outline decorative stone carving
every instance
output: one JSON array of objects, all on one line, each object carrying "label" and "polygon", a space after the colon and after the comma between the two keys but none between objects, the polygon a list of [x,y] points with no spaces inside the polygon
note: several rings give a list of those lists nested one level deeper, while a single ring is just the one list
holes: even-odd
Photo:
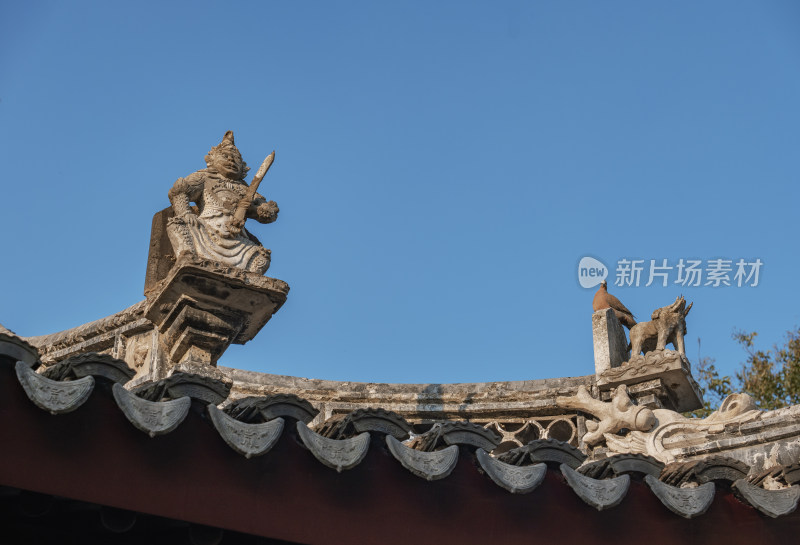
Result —
[{"label": "decorative stone carving", "polygon": [[761,512],[773,518],[789,514],[796,510],[800,496],[800,486],[795,485],[789,488],[777,490],[767,490],[752,485],[744,479],[739,479],[733,483],[732,488],[742,496],[746,502]]},{"label": "decorative stone carving", "polygon": [[414,474],[429,481],[443,479],[451,473],[457,464],[459,453],[459,447],[455,445],[450,446],[441,450],[430,452],[425,452],[410,448],[405,445],[390,435],[386,435],[386,440],[389,450],[392,454],[403,466]]},{"label": "decorative stone carving", "polygon": [[36,373],[24,362],[16,362],[15,368],[18,379],[29,399],[40,408],[49,411],[52,415],[68,413],[75,410],[85,402],[93,391],[95,381],[93,377],[89,376],[73,381],[55,381],[42,376]]},{"label": "decorative stone carving", "polygon": [[151,438],[160,435],[166,434],[174,430],[187,416],[192,401],[188,396],[169,401],[149,401],[138,397],[115,382],[112,388],[114,399],[128,420],[138,429],[148,434]]},{"label": "decorative stone carving", "polygon": [[[249,170],[234,143],[233,133],[228,130],[220,144],[212,148],[206,157],[207,168],[177,180],[168,195],[175,215],[168,223],[167,232],[178,261],[187,256],[197,257],[227,266],[246,270],[259,274],[265,273],[270,264],[270,251],[264,248],[244,227],[245,216],[264,224],[276,221],[279,210],[274,201],[267,201],[255,191],[274,160],[274,152],[264,162],[249,187],[243,180]],[[197,203],[197,212],[190,205],[191,201]]]},{"label": "decorative stone carving", "polygon": [[626,385],[620,385],[614,394],[611,402],[605,403],[591,397],[584,386],[579,387],[578,393],[574,396],[556,398],[557,405],[561,407],[583,410],[600,419],[599,423],[591,421],[586,422],[587,432],[582,439],[588,446],[596,445],[604,440],[604,435],[608,433],[615,433],[625,428],[638,431],[649,431],[656,423],[655,417],[650,409],[634,405],[628,395]]},{"label": "decorative stone carving", "polygon": [[705,513],[713,501],[715,493],[715,486],[713,482],[709,482],[696,487],[681,488],[672,486],[662,482],[652,475],[645,475],[645,481],[652,491],[668,509],[682,517],[690,519]]},{"label": "decorative stone carving", "polygon": [[222,438],[232,449],[248,458],[263,455],[271,449],[280,437],[284,427],[284,420],[279,418],[263,423],[251,423],[241,422],[229,416],[213,404],[209,404],[207,408],[212,422]]},{"label": "decorative stone carving", "polygon": [[702,398],[699,387],[691,375],[689,361],[677,352],[665,349],[651,351],[644,355],[632,355],[628,362],[619,367],[606,370],[597,376],[597,385],[601,392],[608,391],[622,384],[630,386],[655,380],[659,381],[668,392],[664,399],[665,407],[680,412],[691,411],[702,407]]},{"label": "decorative stone carving", "polygon": [[598,480],[582,475],[567,465],[562,463],[561,471],[569,485],[583,501],[600,511],[613,507],[619,504],[627,493],[630,482],[630,477],[626,475],[610,479]]},{"label": "decorative stone carving", "polygon": [[354,467],[362,461],[368,451],[370,440],[370,435],[367,431],[353,438],[339,440],[326,438],[314,432],[302,421],[297,421],[297,432],[305,445],[320,462],[340,472]]},{"label": "decorative stone carving", "polygon": [[214,367],[219,357],[231,343],[243,344],[252,339],[286,300],[289,288],[284,282],[228,267],[219,267],[211,263],[186,259],[179,262],[162,281],[153,286],[148,295],[145,315],[159,330],[160,342],[171,369],[181,365],[195,363]]},{"label": "decorative stone carving", "polygon": [[650,322],[639,322],[630,329],[631,351],[632,356],[652,351],[665,349],[667,343],[671,343],[680,355],[685,357],[684,337],[687,331],[685,319],[694,303],[690,303],[686,308],[686,300],[680,295],[673,304],[657,309],[652,313]]},{"label": "decorative stone carving", "polygon": [[511,465],[500,461],[492,457],[483,448],[478,448],[476,452],[477,459],[484,470],[494,482],[512,493],[524,494],[532,491],[540,485],[545,476],[547,468],[546,464],[542,463],[524,466]]}]

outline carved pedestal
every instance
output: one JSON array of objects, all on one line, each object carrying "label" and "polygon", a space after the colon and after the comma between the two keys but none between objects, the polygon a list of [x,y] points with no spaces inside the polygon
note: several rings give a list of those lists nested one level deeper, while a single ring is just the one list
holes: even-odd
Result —
[{"label": "carved pedestal", "polygon": [[597,385],[601,393],[601,399],[610,399],[610,391],[623,383],[627,385],[632,397],[640,404],[656,408],[665,408],[680,412],[691,411],[702,407],[702,396],[698,386],[691,374],[689,362],[677,352],[665,349],[652,351],[643,356],[635,356],[619,367],[609,369],[597,374]]},{"label": "carved pedestal", "polygon": [[180,261],[167,276],[149,291],[144,315],[157,327],[164,365],[153,374],[152,379],[162,378],[175,369],[196,372],[198,367],[205,368],[213,375],[217,361],[231,343],[243,344],[252,339],[286,300],[289,288],[285,282],[236,269],[219,267],[212,263],[200,261]]}]

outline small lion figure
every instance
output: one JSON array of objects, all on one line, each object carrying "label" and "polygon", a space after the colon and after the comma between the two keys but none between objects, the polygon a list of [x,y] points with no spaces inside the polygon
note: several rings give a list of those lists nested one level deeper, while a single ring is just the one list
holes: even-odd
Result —
[{"label": "small lion figure", "polygon": [[685,357],[684,336],[687,332],[685,319],[694,303],[687,305],[683,296],[679,296],[673,304],[656,309],[651,316],[651,321],[638,323],[630,329],[631,351],[632,357],[641,353],[646,353],[655,350],[663,350],[667,343],[671,343],[681,356]]}]

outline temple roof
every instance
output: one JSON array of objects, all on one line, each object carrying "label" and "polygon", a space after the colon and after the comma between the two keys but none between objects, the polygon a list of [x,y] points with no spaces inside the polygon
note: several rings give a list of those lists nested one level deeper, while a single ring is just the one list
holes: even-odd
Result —
[{"label": "temple roof", "polygon": [[0,346],[0,430],[4,446],[0,455],[0,486],[223,529],[237,533],[301,543],[408,542],[473,543],[496,539],[570,542],[591,537],[597,541],[641,542],[641,535],[625,535],[624,526],[660,528],[660,534],[647,537],[652,543],[671,542],[683,535],[683,542],[705,542],[725,532],[781,538],[800,532],[800,515],[795,511],[800,495],[800,459],[759,472],[741,461],[722,456],[665,464],[645,455],[616,455],[589,463],[581,450],[555,439],[539,439],[500,454],[492,453],[501,440],[496,432],[471,422],[438,421],[420,434],[400,414],[378,408],[361,409],[308,426],[318,413],[310,402],[286,393],[229,400],[202,379],[183,373],[138,392],[121,387],[134,374],[123,361],[105,355],[85,354],[39,372],[35,348],[9,333],[1,333]]}]

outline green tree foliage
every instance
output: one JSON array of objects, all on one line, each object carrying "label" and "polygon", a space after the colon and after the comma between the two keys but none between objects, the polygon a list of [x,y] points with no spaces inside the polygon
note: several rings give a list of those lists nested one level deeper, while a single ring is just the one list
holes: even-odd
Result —
[{"label": "green tree foliage", "polygon": [[785,344],[781,346],[775,345],[772,350],[763,351],[754,349],[754,340],[758,333],[736,332],[733,337],[746,351],[749,356],[736,376],[742,391],[752,396],[760,409],[775,409],[800,403],[800,327],[796,330],[787,332]]},{"label": "green tree foliage", "polygon": [[703,408],[688,414],[688,416],[704,417],[716,410],[727,395],[736,392],[748,393],[760,409],[770,410],[800,403],[800,328],[788,331],[784,345],[776,345],[770,350],[756,350],[754,342],[757,332],[735,332],[733,337],[747,353],[747,358],[733,379],[729,376],[720,376],[714,365],[715,360],[707,357],[701,357],[694,373],[704,395],[705,403]]},{"label": "green tree foliage", "polygon": [[686,416],[701,418],[706,417],[716,410],[727,396],[733,392],[731,377],[727,376],[720,377],[718,372],[715,367],[715,359],[707,357],[701,357],[695,370],[694,374],[703,394],[704,402],[704,407],[688,414]]}]

